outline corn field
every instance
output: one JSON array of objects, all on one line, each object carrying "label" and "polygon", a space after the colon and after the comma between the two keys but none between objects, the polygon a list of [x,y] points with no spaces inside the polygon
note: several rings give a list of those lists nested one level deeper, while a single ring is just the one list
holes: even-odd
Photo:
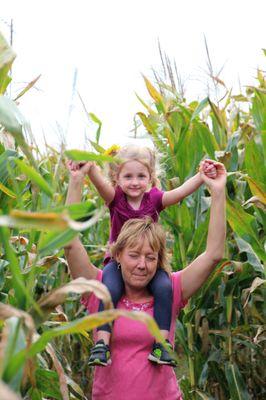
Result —
[{"label": "corn field", "polygon": [[[44,152],[29,141],[31,134],[30,127],[19,110],[18,101],[37,81],[32,81],[13,99],[6,94],[12,80],[10,72],[16,55],[0,34],[0,301],[1,340],[0,345],[0,400],[25,399],[39,400],[44,399],[90,399],[92,371],[86,364],[92,341],[90,331],[105,321],[110,321],[120,316],[110,307],[110,296],[103,285],[80,279],[71,281],[62,247],[77,235],[82,235],[82,240],[93,262],[100,267],[108,238],[109,216],[93,187],[88,180],[84,187],[82,203],[64,206],[69,179],[65,164],[67,157],[76,160],[95,160],[102,166],[112,158],[100,144],[102,123],[92,114],[87,114],[97,126],[95,140],[90,142],[91,151],[57,149],[47,146]],[[266,395],[264,358],[265,354],[264,267],[265,263],[266,153],[266,77],[263,71],[257,70],[257,85],[245,87],[245,92],[234,95],[218,77],[211,76],[216,93],[200,101],[186,102],[171,66],[162,56],[163,74],[154,73],[153,83],[144,76],[148,99],[139,98],[143,111],[137,113],[138,123],[142,125],[162,156],[162,164],[165,172],[161,179],[162,188],[168,190],[181,184],[195,173],[200,160],[207,157],[224,163],[228,171],[227,190],[227,238],[225,256],[201,290],[193,297],[176,322],[176,349],[182,363],[186,363],[185,374],[177,375],[185,400],[211,399],[230,400],[264,399]],[[161,213],[161,222],[167,232],[168,244],[173,270],[181,269],[203,251],[207,234],[210,200],[208,190],[202,186],[196,193]],[[91,291],[105,300],[107,310],[101,313],[87,316],[80,304],[80,294]],[[155,336],[159,334],[153,320],[147,317],[144,322]]]}]

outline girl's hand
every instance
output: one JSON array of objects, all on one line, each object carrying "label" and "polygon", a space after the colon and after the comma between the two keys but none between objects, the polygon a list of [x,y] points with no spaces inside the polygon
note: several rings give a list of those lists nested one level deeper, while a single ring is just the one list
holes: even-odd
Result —
[{"label": "girl's hand", "polygon": [[213,166],[216,170],[216,177],[214,178],[210,177],[205,173],[204,168],[204,164],[207,160],[205,160],[200,163],[199,173],[200,171],[201,177],[204,182],[209,188],[212,193],[216,191],[223,190],[225,187],[226,183],[227,173],[225,168],[223,164],[219,162],[208,160],[207,161],[211,161]]},{"label": "girl's hand", "polygon": [[68,161],[67,161],[66,165],[70,173],[71,177],[76,178],[84,179],[85,176],[89,173],[90,169],[93,164],[93,162],[77,162],[70,160]]},{"label": "girl's hand", "polygon": [[215,179],[217,176],[217,172],[214,164],[215,162],[215,161],[207,159],[202,161],[203,171],[206,176],[212,179]]}]

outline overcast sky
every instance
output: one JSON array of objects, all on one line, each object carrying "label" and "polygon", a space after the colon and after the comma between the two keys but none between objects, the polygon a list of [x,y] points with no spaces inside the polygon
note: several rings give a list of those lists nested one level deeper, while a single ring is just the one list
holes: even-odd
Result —
[{"label": "overcast sky", "polygon": [[245,1],[235,0],[201,0],[182,1],[166,0],[161,1],[153,0],[87,0],[1,1],[0,29],[9,41],[10,31],[9,26],[11,17],[13,21],[13,47],[18,56],[14,63],[12,89],[14,94],[35,77],[41,74],[37,87],[23,97],[20,104],[22,111],[31,122],[34,134],[39,142],[44,132],[49,143],[56,146],[59,142],[59,131],[66,132],[68,147],[83,148],[85,132],[90,139],[94,139],[95,126],[86,118],[77,95],[72,96],[73,84],[83,99],[88,111],[96,114],[103,123],[102,143],[105,147],[113,143],[124,143],[129,141],[128,136],[133,126],[134,114],[143,109],[135,95],[136,91],[145,101],[149,99],[141,74],[152,77],[152,69],[161,70],[158,48],[158,38],[162,48],[171,59],[175,59],[178,70],[185,83],[187,99],[201,99],[206,96],[206,54],[204,44],[204,34],[207,39],[210,54],[216,74],[224,64],[223,72],[220,76],[235,93],[239,93],[239,81],[243,86],[252,83],[258,66],[265,68],[265,59],[260,48],[266,48],[265,31],[266,0]]}]

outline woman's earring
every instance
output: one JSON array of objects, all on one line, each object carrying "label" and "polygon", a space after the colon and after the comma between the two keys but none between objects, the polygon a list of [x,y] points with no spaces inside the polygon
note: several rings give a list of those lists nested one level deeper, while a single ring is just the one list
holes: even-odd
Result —
[{"label": "woman's earring", "polygon": [[117,269],[120,270],[121,269],[121,265],[118,261],[117,263]]}]

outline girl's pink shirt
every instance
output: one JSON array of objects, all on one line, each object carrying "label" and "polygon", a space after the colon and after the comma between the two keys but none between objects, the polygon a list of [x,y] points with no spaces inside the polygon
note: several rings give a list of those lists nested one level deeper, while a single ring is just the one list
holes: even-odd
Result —
[{"label": "girl's pink shirt", "polygon": [[[105,367],[95,367],[92,394],[92,400],[161,400],[182,400],[181,394],[173,368],[169,366],[158,366],[150,362],[147,358],[151,351],[154,339],[143,323],[123,317],[120,317],[114,322],[110,347],[111,353],[112,365]],[[170,330],[169,339],[173,344],[175,329],[175,321],[181,308],[185,306],[186,302],[182,300],[181,291],[181,276],[180,271],[171,274],[173,290],[172,320]],[[139,305],[132,303],[124,297],[119,302],[117,308],[131,310],[138,310],[141,308],[153,317],[153,301]],[[82,302],[90,314],[98,311],[99,300],[93,294],[88,297],[83,297]],[[100,269],[96,279],[102,281],[102,272]]]}]

